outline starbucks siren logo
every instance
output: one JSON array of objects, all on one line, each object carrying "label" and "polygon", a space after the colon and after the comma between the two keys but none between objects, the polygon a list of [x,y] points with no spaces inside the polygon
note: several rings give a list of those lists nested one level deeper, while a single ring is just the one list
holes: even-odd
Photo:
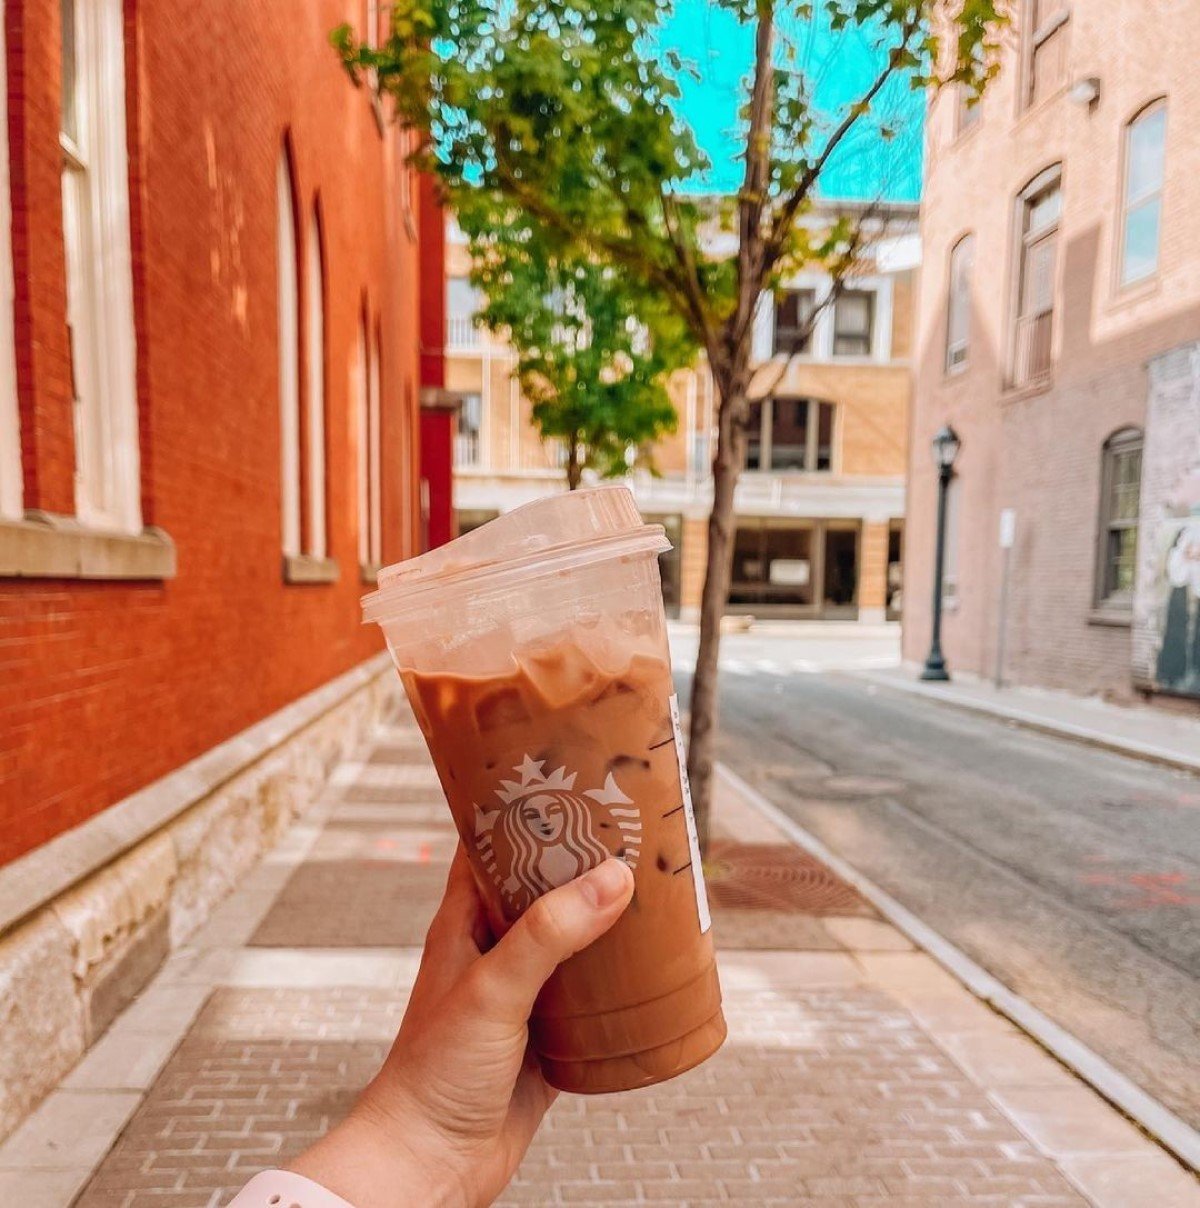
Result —
[{"label": "starbucks siren logo", "polygon": [[514,910],[523,910],[538,896],[570,880],[615,854],[635,869],[640,851],[642,825],[638,809],[609,773],[602,788],[577,792],[574,787],[577,776],[562,767],[545,775],[545,761],[534,761],[528,754],[514,770],[520,779],[502,781],[495,794],[501,805],[477,805],[475,843],[486,870]]}]

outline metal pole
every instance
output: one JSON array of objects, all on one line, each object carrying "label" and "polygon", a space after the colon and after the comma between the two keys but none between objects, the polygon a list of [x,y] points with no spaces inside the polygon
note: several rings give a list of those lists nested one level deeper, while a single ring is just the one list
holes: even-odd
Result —
[{"label": "metal pole", "polygon": [[952,471],[951,467],[941,466],[939,470],[939,483],[936,539],[931,642],[930,649],[920,678],[925,681],[945,682],[950,679],[941,648],[941,631],[946,517],[948,488]]}]

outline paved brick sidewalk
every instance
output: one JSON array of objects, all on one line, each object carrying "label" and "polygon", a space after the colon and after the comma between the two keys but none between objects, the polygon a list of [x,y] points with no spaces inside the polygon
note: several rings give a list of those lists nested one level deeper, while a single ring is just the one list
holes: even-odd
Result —
[{"label": "paved brick sidewalk", "polygon": [[[565,1204],[1027,1205],[1200,1206],[1200,1191],[1188,1175],[1043,1052],[971,996],[872,911],[854,892],[792,848],[771,824],[726,787],[718,808],[712,897],[730,1029],[730,1041],[711,1062],[670,1084],[621,1096],[561,1099],[502,1204]],[[0,1149],[0,1204],[36,1208],[217,1208],[256,1170],[282,1162],[338,1118],[381,1061],[403,1011],[425,925],[437,901],[453,839],[431,770],[410,726],[383,728],[372,750],[336,771],[316,821],[299,827],[183,951],[28,1123]]]}]

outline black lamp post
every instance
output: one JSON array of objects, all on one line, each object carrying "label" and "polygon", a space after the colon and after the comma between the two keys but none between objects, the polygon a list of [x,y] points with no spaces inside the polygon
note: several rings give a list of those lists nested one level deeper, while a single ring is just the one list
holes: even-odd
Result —
[{"label": "black lamp post", "polygon": [[927,681],[949,682],[950,677],[941,648],[941,621],[942,617],[946,514],[948,489],[953,473],[953,466],[961,446],[960,439],[948,423],[938,431],[932,442],[932,450],[939,477],[931,646],[920,679]]}]

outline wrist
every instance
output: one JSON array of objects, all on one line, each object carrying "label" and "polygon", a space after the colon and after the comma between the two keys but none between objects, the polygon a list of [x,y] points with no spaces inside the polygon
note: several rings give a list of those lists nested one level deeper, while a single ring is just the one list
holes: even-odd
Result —
[{"label": "wrist", "polygon": [[475,1208],[448,1170],[422,1157],[420,1137],[424,1130],[424,1121],[405,1122],[395,1116],[382,1114],[362,1101],[339,1125],[288,1165],[288,1169],[310,1179],[348,1201],[355,1208],[408,1208],[415,1203],[435,1208]]}]

